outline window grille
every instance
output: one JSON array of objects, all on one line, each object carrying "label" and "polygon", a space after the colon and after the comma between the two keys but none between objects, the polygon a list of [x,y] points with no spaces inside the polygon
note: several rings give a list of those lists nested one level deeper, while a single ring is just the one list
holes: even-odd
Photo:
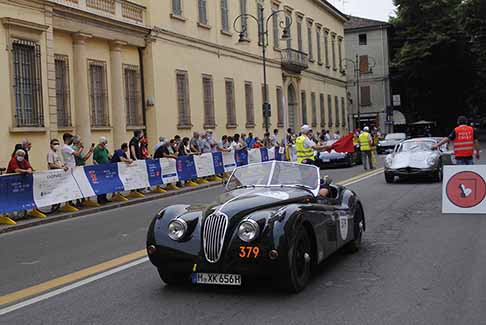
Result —
[{"label": "window grille", "polygon": [[214,104],[214,94],[213,81],[212,76],[208,75],[203,75],[202,81],[203,83],[203,89],[204,111],[204,128],[214,128],[216,125],[215,119]]},{"label": "window grille", "polygon": [[189,96],[189,92],[188,75],[186,71],[177,71],[176,74],[177,89],[178,111],[178,128],[189,128],[192,126],[191,121],[190,103]]},{"label": "window grille", "polygon": [[125,66],[124,70],[125,86],[125,102],[127,117],[127,126],[136,127],[143,125],[143,116],[141,99],[140,92],[141,85],[140,84],[140,76],[138,67]]},{"label": "window grille", "polygon": [[[244,33],[244,37],[247,38],[248,38],[248,19],[246,16],[242,16],[241,21],[241,29]],[[247,13],[247,0],[240,0],[240,14],[243,15]]]},{"label": "window grille", "polygon": [[106,63],[97,61],[91,61],[89,64],[90,97],[91,115],[91,123],[92,127],[104,127],[109,126],[108,101],[107,81],[106,70]]},{"label": "window grille", "polygon": [[236,128],[237,126],[236,114],[235,103],[234,82],[232,79],[226,79],[225,83],[226,101],[227,120],[227,124],[226,127],[229,128]]},{"label": "window grille", "polygon": [[249,128],[253,128],[255,125],[254,103],[253,88],[252,83],[250,82],[245,82],[245,93],[246,115],[246,127]]},{"label": "window grille", "polygon": [[311,106],[312,112],[312,127],[316,127],[317,125],[317,102],[316,95],[313,91],[311,94],[311,102],[312,108]]},{"label": "window grille", "polygon": [[228,0],[221,0],[221,8],[222,30],[226,32],[228,32],[230,31],[229,22],[229,13]]},{"label": "window grille", "polygon": [[344,97],[341,97],[341,108],[342,122],[342,126],[345,127],[346,127],[347,116],[346,116],[345,99]]},{"label": "window grille", "polygon": [[326,125],[325,120],[325,98],[324,94],[320,94],[320,125],[323,129]]},{"label": "window grille", "polygon": [[[280,47],[280,33],[279,22],[278,18],[279,14],[275,14],[272,19],[273,29],[274,48],[277,49],[281,48]],[[274,12],[278,10],[278,8],[275,8],[271,10]]]},{"label": "window grille", "polygon": [[314,60],[313,40],[312,33],[312,27],[310,24],[307,29],[308,43],[309,60],[312,61]]},{"label": "window grille", "polygon": [[328,126],[331,127],[333,126],[333,119],[332,102],[332,96],[330,95],[328,95]]},{"label": "window grille", "polygon": [[332,35],[331,45],[332,47],[332,66],[335,71],[337,69],[336,60],[336,36],[334,35]]},{"label": "window grille", "polygon": [[283,97],[282,89],[281,87],[277,87],[276,91],[277,97],[277,119],[278,117],[277,126],[280,127],[284,127],[284,116]]},{"label": "window grille", "polygon": [[198,0],[199,21],[199,23],[207,25],[208,24],[207,11],[207,5],[206,0]]},{"label": "window grille", "polygon": [[324,40],[325,58],[325,62],[327,67],[331,66],[330,65],[329,54],[329,33],[330,32],[326,31],[324,33]]},{"label": "window grille", "polygon": [[317,49],[317,53],[318,63],[321,64],[322,64],[322,54],[321,37],[321,31],[319,28],[316,32]]},{"label": "window grille", "polygon": [[70,103],[70,90],[69,75],[69,71],[68,56],[56,55],[55,58],[56,91],[57,120],[57,124],[59,128],[64,128],[72,126],[71,120]]},{"label": "window grille", "polygon": [[182,0],[172,0],[172,11],[173,15],[182,16]]},{"label": "window grille", "polygon": [[340,117],[339,104],[339,100],[338,96],[335,96],[335,126],[338,127],[340,126]]},{"label": "window grille", "polygon": [[297,20],[297,34],[298,50],[301,52],[303,52],[303,43],[302,26],[302,22],[301,18],[298,22]]}]

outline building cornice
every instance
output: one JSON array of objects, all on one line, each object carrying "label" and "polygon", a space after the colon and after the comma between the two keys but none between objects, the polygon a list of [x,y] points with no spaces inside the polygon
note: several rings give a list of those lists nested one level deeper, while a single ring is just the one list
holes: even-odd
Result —
[{"label": "building cornice", "polygon": [[18,27],[27,29],[31,31],[35,31],[41,33],[46,31],[50,28],[49,27],[48,25],[39,24],[34,22],[27,21],[15,18],[8,17],[0,18],[3,25],[11,27]]}]

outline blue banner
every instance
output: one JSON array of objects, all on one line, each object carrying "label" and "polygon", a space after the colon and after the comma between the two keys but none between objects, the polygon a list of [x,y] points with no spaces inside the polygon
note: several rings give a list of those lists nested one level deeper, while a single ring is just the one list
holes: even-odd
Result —
[{"label": "blue banner", "polygon": [[261,160],[262,162],[266,162],[269,161],[268,149],[266,148],[260,148],[261,156]]},{"label": "blue banner", "polygon": [[96,195],[124,191],[124,187],[118,175],[118,164],[103,164],[101,165],[84,166],[84,170],[87,178],[93,190]]},{"label": "blue banner", "polygon": [[149,160],[145,160],[147,168],[148,177],[150,185],[151,186],[157,186],[163,184],[162,175],[162,170],[161,165],[159,160],[155,160],[147,159]]},{"label": "blue banner", "polygon": [[245,148],[244,150],[236,150],[235,153],[235,159],[237,166],[248,165],[248,152]]},{"label": "blue banner", "polygon": [[0,214],[5,213],[24,210],[30,210],[35,208],[33,193],[33,179],[32,175],[8,175],[0,177]]},{"label": "blue banner", "polygon": [[225,172],[223,162],[223,156],[221,152],[216,152],[212,154],[213,156],[213,162],[214,166],[215,174],[222,174]]},{"label": "blue banner", "polygon": [[190,180],[198,178],[198,177],[194,161],[193,156],[183,156],[177,158],[177,170],[178,176],[180,180]]}]

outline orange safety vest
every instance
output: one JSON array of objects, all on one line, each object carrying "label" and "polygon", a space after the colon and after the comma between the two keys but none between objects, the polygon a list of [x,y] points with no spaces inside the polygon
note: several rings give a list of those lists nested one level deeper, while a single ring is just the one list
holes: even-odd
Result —
[{"label": "orange safety vest", "polygon": [[458,157],[472,157],[474,153],[474,130],[471,126],[462,125],[455,128],[455,139],[453,139],[455,156]]}]

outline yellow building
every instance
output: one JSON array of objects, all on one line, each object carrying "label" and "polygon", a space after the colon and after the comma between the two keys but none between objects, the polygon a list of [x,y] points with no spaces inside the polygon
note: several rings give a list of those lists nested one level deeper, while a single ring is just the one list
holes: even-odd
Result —
[{"label": "yellow building", "polygon": [[[316,128],[345,131],[348,127],[347,118],[345,82],[342,65],[345,16],[324,0],[138,0],[0,0],[0,47],[0,64],[4,69],[0,79],[0,95],[3,100],[0,130],[4,143],[0,148],[0,164],[6,166],[15,144],[27,137],[32,143],[31,161],[36,169],[46,169],[46,154],[51,138],[61,138],[66,131],[81,135],[86,147],[101,136],[107,136],[111,150],[128,141],[134,129],[144,128],[153,142],[160,136],[189,135],[194,131],[213,129],[217,135],[251,132],[263,136],[263,72],[261,49],[258,45],[258,26],[252,17],[238,20],[234,30],[233,22],[237,16],[246,13],[258,17],[258,6],[263,5],[265,18],[277,9],[284,11],[268,21],[267,73],[269,101],[272,107],[270,129],[299,128],[304,122]],[[290,40],[280,41],[284,26],[290,24]],[[243,35],[238,34],[245,25]]]}]

